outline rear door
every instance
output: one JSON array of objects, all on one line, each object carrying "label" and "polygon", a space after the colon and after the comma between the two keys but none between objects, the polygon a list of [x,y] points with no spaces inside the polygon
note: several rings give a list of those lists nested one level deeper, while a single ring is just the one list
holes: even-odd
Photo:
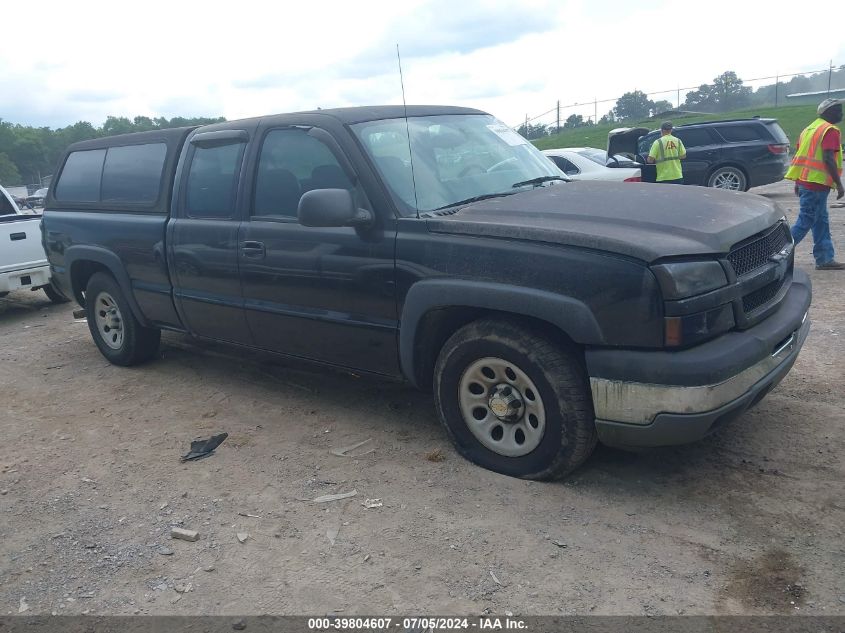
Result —
[{"label": "rear door", "polygon": [[175,214],[168,227],[168,262],[174,288],[174,297],[180,316],[191,332],[200,336],[249,345],[252,341],[246,322],[238,264],[238,235],[243,213],[244,198],[242,173],[247,142],[256,129],[253,124],[228,129],[197,133],[189,139],[177,179],[180,186],[174,200]]},{"label": "rear door", "polygon": [[682,163],[684,184],[706,185],[706,179],[711,167],[715,166],[721,159],[721,141],[711,128],[706,127],[688,128],[681,127],[674,130],[673,135],[677,137],[683,142],[687,152],[687,157]]},{"label": "rear door", "polygon": [[[280,124],[277,119],[262,126],[252,185],[253,197],[248,218],[240,230],[240,265],[247,319],[257,346],[281,353],[382,374],[398,375],[397,322],[394,275],[395,218],[384,209],[373,206],[345,154],[327,131],[313,126]],[[297,217],[299,198],[309,190],[337,188],[350,189],[359,207],[366,207],[375,213],[376,222],[367,228],[300,226]]]}]

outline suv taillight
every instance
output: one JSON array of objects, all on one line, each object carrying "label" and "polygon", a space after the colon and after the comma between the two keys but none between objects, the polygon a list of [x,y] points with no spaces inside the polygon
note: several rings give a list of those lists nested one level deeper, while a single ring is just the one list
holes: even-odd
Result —
[{"label": "suv taillight", "polygon": [[771,153],[776,154],[783,154],[787,153],[789,148],[788,144],[769,144],[768,149]]},{"label": "suv taillight", "polygon": [[623,183],[624,182],[642,182],[642,181],[641,177],[631,177],[624,179]]}]

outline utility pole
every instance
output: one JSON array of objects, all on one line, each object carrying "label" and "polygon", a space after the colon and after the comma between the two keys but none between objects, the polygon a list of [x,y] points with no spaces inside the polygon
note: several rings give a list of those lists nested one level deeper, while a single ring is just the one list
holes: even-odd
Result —
[{"label": "utility pole", "polygon": [[775,90],[775,107],[779,106],[778,105],[778,101],[779,75],[776,75]]},{"label": "utility pole", "polygon": [[598,124],[597,109],[597,96],[594,96],[594,118],[593,120],[594,124]]},{"label": "utility pole", "polygon": [[677,94],[677,108],[679,111],[681,106],[680,97],[680,88],[678,83]]},{"label": "utility pole", "polygon": [[830,96],[833,67],[833,62],[832,60],[830,61],[829,72],[828,87],[827,92],[827,96],[829,97]]},{"label": "utility pole", "polygon": [[556,113],[557,111],[556,122],[556,132],[560,132],[560,100],[557,100]]}]

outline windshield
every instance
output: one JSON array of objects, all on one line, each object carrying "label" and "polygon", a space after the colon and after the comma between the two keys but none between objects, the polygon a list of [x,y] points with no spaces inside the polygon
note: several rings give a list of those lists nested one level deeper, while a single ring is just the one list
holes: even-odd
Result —
[{"label": "windshield", "polygon": [[413,175],[411,171],[411,157],[405,119],[387,119],[353,125],[353,129],[372,159],[386,184],[397,206],[403,214],[423,213],[450,206],[477,197],[511,193],[544,183],[524,182],[546,177],[564,179],[562,172],[524,138],[490,115],[442,115],[409,118],[407,122],[413,159]]}]

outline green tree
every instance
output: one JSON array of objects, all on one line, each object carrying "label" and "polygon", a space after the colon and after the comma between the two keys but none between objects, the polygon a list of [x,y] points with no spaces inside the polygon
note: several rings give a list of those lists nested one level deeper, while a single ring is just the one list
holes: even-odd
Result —
[{"label": "green tree", "polygon": [[531,140],[542,138],[548,135],[547,125],[543,124],[534,124],[528,123],[527,126],[523,123],[516,131],[525,138]]},{"label": "green tree", "polygon": [[599,124],[610,124],[616,122],[616,117],[612,109],[609,111],[599,119]]},{"label": "green tree", "polygon": [[565,121],[563,127],[568,129],[571,128],[584,127],[585,123],[582,115],[578,114],[571,114]]},{"label": "green tree", "polygon": [[652,116],[657,116],[662,113],[675,109],[672,103],[666,100],[659,100],[652,104],[651,112]]},{"label": "green tree", "polygon": [[653,102],[649,100],[647,95],[641,91],[637,90],[623,94],[617,101],[613,111],[617,120],[644,119],[649,117],[653,106]]},{"label": "green tree", "polygon": [[0,153],[0,185],[4,185],[9,186],[22,184],[22,179],[16,166],[5,153]]},{"label": "green tree", "polygon": [[706,112],[724,112],[737,109],[750,105],[752,92],[751,88],[744,86],[742,81],[734,71],[726,71],[714,79],[713,84],[703,84],[697,90],[687,93],[685,101],[685,107]]}]

